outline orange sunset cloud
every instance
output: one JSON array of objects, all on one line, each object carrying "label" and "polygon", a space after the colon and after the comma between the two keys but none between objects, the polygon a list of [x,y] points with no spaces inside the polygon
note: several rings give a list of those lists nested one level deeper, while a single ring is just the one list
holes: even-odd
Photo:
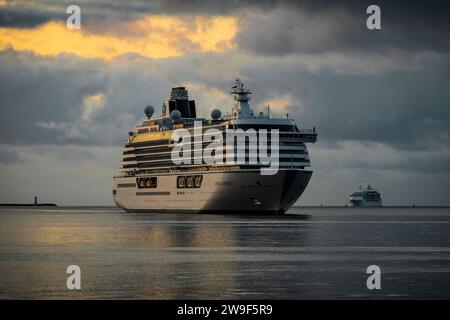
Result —
[{"label": "orange sunset cloud", "polygon": [[0,50],[11,48],[17,51],[30,51],[37,55],[46,56],[53,56],[63,53],[69,53],[88,58],[98,58],[108,60],[126,53],[133,53],[152,58],[163,58],[180,56],[192,52],[212,52],[228,50],[234,48],[234,38],[237,32],[237,23],[235,17],[206,17],[200,16],[179,18],[175,16],[152,15],[115,27],[110,33],[96,33],[85,30],[82,25],[81,30],[71,30],[65,27],[65,23],[52,21],[34,28],[25,29],[21,28],[0,28]]}]

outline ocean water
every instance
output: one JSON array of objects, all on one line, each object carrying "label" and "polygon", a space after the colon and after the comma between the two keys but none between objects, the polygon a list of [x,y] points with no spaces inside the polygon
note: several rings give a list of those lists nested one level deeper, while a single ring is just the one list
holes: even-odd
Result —
[{"label": "ocean water", "polygon": [[[284,216],[241,216],[178,214],[128,214],[116,208],[0,208],[0,299],[387,299],[450,298],[450,208],[378,208],[366,209],[344,208],[293,208]],[[68,290],[66,267],[77,264],[81,269],[81,290]],[[378,265],[381,271],[381,289],[368,290],[366,281],[369,276],[366,272],[368,265]]]}]

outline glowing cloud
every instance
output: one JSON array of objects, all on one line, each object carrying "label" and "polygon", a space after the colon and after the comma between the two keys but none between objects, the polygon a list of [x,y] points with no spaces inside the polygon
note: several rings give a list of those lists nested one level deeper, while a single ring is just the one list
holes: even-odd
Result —
[{"label": "glowing cloud", "polygon": [[91,122],[92,120],[92,116],[97,112],[103,108],[104,108],[105,104],[105,99],[103,94],[95,94],[97,95],[93,95],[85,97],[83,101],[81,118],[85,121]]},{"label": "glowing cloud", "polygon": [[36,55],[53,56],[63,53],[69,53],[88,58],[98,58],[108,60],[126,53],[135,53],[147,57],[158,58],[174,57],[193,52],[222,51],[232,49],[234,45],[234,38],[237,32],[237,23],[234,17],[207,17],[197,16],[193,17],[161,16],[147,16],[141,19],[126,23],[113,29],[110,33],[97,33],[88,31],[84,29],[78,30],[70,30],[66,28],[65,23],[52,21],[31,29],[7,28],[0,28],[0,50],[11,48],[18,51],[31,51]]},{"label": "glowing cloud", "polygon": [[288,110],[289,106],[291,106],[293,101],[293,97],[289,94],[283,94],[285,95],[278,96],[275,98],[267,100],[262,102],[262,105],[266,106],[269,105],[271,109],[276,111],[279,112],[283,111]]}]

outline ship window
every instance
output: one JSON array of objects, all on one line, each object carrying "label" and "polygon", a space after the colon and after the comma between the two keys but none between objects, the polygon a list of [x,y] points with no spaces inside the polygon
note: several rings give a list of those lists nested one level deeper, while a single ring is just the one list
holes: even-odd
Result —
[{"label": "ship window", "polygon": [[146,178],[138,178],[136,179],[138,188],[140,189],[149,188],[157,188],[157,177],[150,177]]},{"label": "ship window", "polygon": [[138,133],[141,134],[141,133],[145,133],[149,132],[149,129],[148,128],[144,128],[142,129],[138,129]]}]

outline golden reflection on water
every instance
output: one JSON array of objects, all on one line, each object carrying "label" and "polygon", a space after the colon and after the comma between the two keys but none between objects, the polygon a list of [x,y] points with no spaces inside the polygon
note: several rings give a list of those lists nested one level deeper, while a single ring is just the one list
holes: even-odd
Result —
[{"label": "golden reflection on water", "polygon": [[[160,220],[145,217],[121,215],[111,220],[86,215],[85,219],[74,221],[69,217],[52,220],[52,216],[38,219],[23,220],[16,231],[2,236],[3,244],[7,244],[12,257],[8,263],[0,263],[0,270],[11,279],[2,281],[1,289],[7,292],[18,290],[27,292],[27,297],[40,298],[96,298],[100,291],[103,298],[107,295],[124,297],[130,289],[130,298],[155,299],[172,299],[188,297],[192,294],[203,293],[213,299],[222,297],[236,286],[235,275],[239,264],[232,256],[234,247],[238,246],[236,239],[236,226],[225,223],[206,223],[202,221],[167,218]],[[65,268],[71,264],[79,264],[83,274],[83,290],[79,292],[67,290]],[[17,259],[16,254],[18,249],[25,258]]]},{"label": "golden reflection on water", "polygon": [[163,247],[184,247],[188,246],[203,247],[226,247],[235,245],[233,226],[222,224],[218,226],[213,224],[202,224],[190,226],[183,225],[179,226],[140,225],[114,227],[108,226],[96,226],[88,225],[84,226],[58,225],[51,226],[43,225],[32,227],[24,227],[20,236],[16,241],[22,243],[38,243],[47,245],[94,244],[121,244],[126,243],[134,245],[145,245]]},{"label": "golden reflection on water", "polygon": [[[167,253],[167,255],[183,255],[182,262],[166,263],[162,265],[156,265],[157,281],[154,273],[145,273],[150,283],[158,283],[157,287],[141,289],[137,293],[137,297],[143,299],[181,299],[195,293],[203,292],[212,299],[221,297],[236,286],[234,276],[237,270],[237,263],[225,255],[222,247],[232,247],[236,245],[233,227],[226,225],[199,224],[192,227],[174,228],[155,226],[141,230],[146,240],[146,244],[157,245],[166,247],[179,248],[174,252]],[[176,287],[172,283],[177,283]]]}]

